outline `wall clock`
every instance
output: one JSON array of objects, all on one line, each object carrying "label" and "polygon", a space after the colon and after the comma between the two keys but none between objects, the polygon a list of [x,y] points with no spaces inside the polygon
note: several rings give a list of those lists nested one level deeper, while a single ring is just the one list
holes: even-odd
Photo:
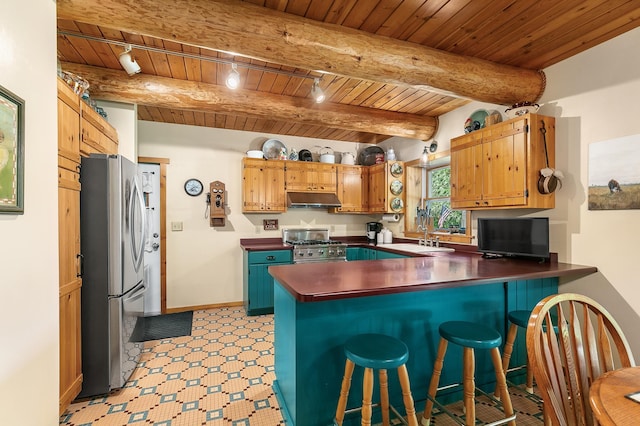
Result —
[{"label": "wall clock", "polygon": [[203,191],[203,184],[198,179],[192,178],[190,179],[189,179],[185,182],[184,187],[186,193],[191,196],[196,196],[200,195]]}]

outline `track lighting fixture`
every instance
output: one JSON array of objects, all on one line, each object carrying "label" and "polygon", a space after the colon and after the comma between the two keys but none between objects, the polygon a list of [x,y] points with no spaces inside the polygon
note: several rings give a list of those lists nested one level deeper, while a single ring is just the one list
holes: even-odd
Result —
[{"label": "track lighting fixture", "polygon": [[237,64],[233,63],[231,64],[232,68],[227,77],[225,83],[228,88],[232,89],[236,89],[239,87],[240,83],[240,75],[237,70]]},{"label": "track lighting fixture", "polygon": [[157,53],[165,55],[171,55],[180,57],[221,64],[231,64],[233,68],[240,67],[253,70],[288,76],[291,77],[305,79],[316,79],[318,77],[300,72],[292,72],[267,66],[254,64],[246,62],[239,62],[234,66],[233,60],[229,59],[218,58],[213,56],[192,54],[185,52],[168,50],[140,44],[133,44],[127,43],[117,40],[112,40],[81,34],[65,31],[58,31],[57,34],[66,37],[75,37],[87,40],[119,46],[130,49],[122,54],[127,53],[133,48],[140,50]]},{"label": "track lighting fixture", "polygon": [[312,87],[311,94],[312,98],[314,99],[316,103],[323,103],[326,98],[326,97],[322,89],[320,88],[319,83],[319,79],[315,77],[314,82]]},{"label": "track lighting fixture", "polygon": [[125,45],[125,51],[119,55],[119,61],[125,71],[131,76],[140,72],[141,70],[140,66],[132,56],[131,54],[132,46],[130,45]]},{"label": "track lighting fixture", "polygon": [[429,153],[429,149],[426,145],[419,159],[419,164],[418,162],[419,167],[423,168],[427,168],[429,164],[429,156],[428,158]]}]

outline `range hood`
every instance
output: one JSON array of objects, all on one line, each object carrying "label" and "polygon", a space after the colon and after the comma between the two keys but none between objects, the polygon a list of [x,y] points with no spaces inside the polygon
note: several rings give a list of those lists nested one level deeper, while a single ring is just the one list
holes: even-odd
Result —
[{"label": "range hood", "polygon": [[331,207],[340,207],[342,204],[335,193],[322,193],[314,192],[310,193],[302,192],[287,192],[287,203],[288,207],[316,207],[320,208]]}]

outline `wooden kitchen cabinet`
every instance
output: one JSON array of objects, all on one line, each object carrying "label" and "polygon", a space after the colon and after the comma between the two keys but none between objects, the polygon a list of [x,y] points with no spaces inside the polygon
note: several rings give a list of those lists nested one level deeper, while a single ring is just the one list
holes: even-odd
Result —
[{"label": "wooden kitchen cabinet", "polygon": [[555,208],[555,194],[539,194],[537,187],[540,170],[547,167],[544,143],[541,130],[543,121],[546,129],[546,143],[549,167],[555,168],[555,118],[533,114],[527,114],[451,140],[451,205],[453,209],[537,208]]},{"label": "wooden kitchen cabinet", "polygon": [[405,195],[404,189],[405,181],[404,163],[400,161],[390,161],[383,163],[373,165],[369,167],[369,212],[374,213],[404,213]]},{"label": "wooden kitchen cabinet", "polygon": [[329,210],[332,213],[368,213],[369,209],[369,170],[367,166],[347,165],[336,165],[337,173],[337,195],[341,202],[341,207],[333,208]]},{"label": "wooden kitchen cabinet", "polygon": [[59,240],[59,327],[60,333],[59,412],[62,413],[81,391],[83,379],[81,357],[81,325],[82,263],[80,248],[80,170],[81,156],[87,156],[92,153],[118,154],[117,131],[87,104],[62,80],[58,79],[58,218]]},{"label": "wooden kitchen cabinet", "polygon": [[83,377],[82,373],[81,346],[81,283],[76,287],[61,289],[59,299],[60,334],[59,338],[60,350],[60,373],[59,414],[62,414],[73,400],[74,400],[81,390]]},{"label": "wooden kitchen cabinet", "polygon": [[285,172],[284,165],[285,161],[277,160],[268,160],[243,158],[243,213],[251,213],[282,212],[286,211],[285,184]]},{"label": "wooden kitchen cabinet", "polygon": [[57,104],[58,116],[58,153],[59,159],[66,159],[77,164],[80,164],[80,149],[79,151],[80,141],[79,133],[80,125],[80,99],[67,84],[65,84],[62,80],[58,79],[58,100]]},{"label": "wooden kitchen cabinet", "polygon": [[336,164],[306,162],[300,161],[288,161],[285,166],[285,179],[286,191],[291,192],[322,192],[335,193],[337,189]]},{"label": "wooden kitchen cabinet", "polygon": [[80,99],[62,80],[58,79],[58,218],[59,240],[59,326],[60,334],[59,411],[61,415],[73,399],[79,394],[82,384],[80,309],[81,290],[82,286],[80,248],[80,181],[79,177],[80,157]]},{"label": "wooden kitchen cabinet", "polygon": [[84,102],[81,102],[81,131],[80,154],[87,156],[93,153],[117,154],[118,150],[118,139],[116,130],[101,116],[88,105]]}]

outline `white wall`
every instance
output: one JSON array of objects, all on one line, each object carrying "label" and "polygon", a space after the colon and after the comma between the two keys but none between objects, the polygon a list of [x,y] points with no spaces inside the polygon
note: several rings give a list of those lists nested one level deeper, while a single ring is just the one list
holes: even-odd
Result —
[{"label": "white wall", "polygon": [[56,13],[54,1],[26,0],[18,2],[3,2],[0,8],[0,85],[25,100],[25,199],[23,215],[0,215],[0,239],[2,246],[0,253],[0,287],[2,294],[0,301],[0,339],[2,346],[0,353],[0,425],[58,425],[59,322],[58,317],[57,124],[56,89]]},{"label": "white wall", "polygon": [[133,162],[137,162],[137,106],[118,102],[100,100],[96,103],[104,109],[107,114],[107,120],[112,126],[116,128],[118,135],[118,153],[122,155]]},{"label": "white wall", "polygon": [[[138,147],[140,156],[170,158],[167,174],[167,308],[242,301],[242,251],[239,245],[240,238],[280,238],[282,227],[328,227],[332,236],[364,235],[366,221],[380,220],[380,216],[328,214],[325,209],[291,209],[285,214],[242,214],[242,176],[241,161],[248,149],[259,149],[267,138],[278,138],[289,148],[308,149],[317,153],[319,146],[331,146],[336,152],[349,151],[354,152],[361,148],[358,144],[335,141],[215,129],[194,126],[165,124],[141,121],[138,126]],[[217,180],[224,182],[227,193],[228,213],[226,227],[210,227],[208,218],[204,217],[206,205],[205,198],[209,183]],[[197,197],[189,197],[183,190],[184,181],[193,176],[205,184],[205,192]],[[279,231],[263,231],[263,219],[279,219]],[[183,232],[171,232],[171,222],[183,222]]]}]

